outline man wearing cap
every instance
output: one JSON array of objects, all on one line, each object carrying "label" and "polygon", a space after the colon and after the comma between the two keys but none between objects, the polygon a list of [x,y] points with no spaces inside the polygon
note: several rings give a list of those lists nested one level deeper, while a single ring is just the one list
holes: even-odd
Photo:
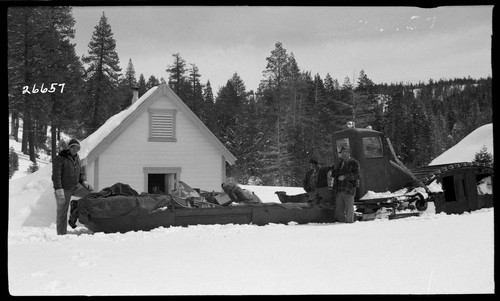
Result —
[{"label": "man wearing cap", "polygon": [[306,173],[303,182],[303,187],[306,192],[313,192],[315,191],[317,187],[318,175],[319,169],[318,162],[316,159],[312,158],[309,162],[309,169]]},{"label": "man wearing cap", "polygon": [[307,192],[308,196],[308,201],[312,201],[316,204],[322,206],[326,205],[329,206],[333,201],[333,195],[331,190],[328,184],[328,174],[332,168],[331,166],[323,166],[324,164],[322,162],[321,167],[317,160],[313,158],[309,161],[310,169],[306,173],[305,177],[303,181],[303,189]]},{"label": "man wearing cap", "polygon": [[337,221],[350,223],[354,222],[354,198],[356,191],[357,182],[359,181],[359,162],[351,157],[349,146],[343,145],[340,150],[341,159],[334,169],[333,174],[336,192],[336,202],[335,213]]},{"label": "man wearing cap", "polygon": [[70,139],[67,149],[62,150],[56,157],[52,164],[53,164],[52,178],[57,207],[56,227],[58,236],[66,234],[68,222],[67,217],[71,196],[83,197],[92,191],[92,187],[87,183],[84,171],[77,153],[80,149],[80,142],[76,139]]}]

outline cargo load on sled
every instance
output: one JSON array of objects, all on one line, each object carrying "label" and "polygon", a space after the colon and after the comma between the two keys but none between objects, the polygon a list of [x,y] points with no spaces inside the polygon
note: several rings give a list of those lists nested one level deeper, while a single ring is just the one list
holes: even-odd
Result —
[{"label": "cargo load on sled", "polygon": [[333,221],[333,210],[327,211],[302,204],[263,203],[254,193],[241,188],[236,184],[227,187],[223,184],[224,192],[210,192],[202,191],[198,192],[185,183],[179,181],[179,188],[169,194],[156,194],[138,193],[127,184],[117,183],[96,193],[92,193],[81,199],[71,201],[70,225],[75,228],[77,221],[93,232],[110,232],[147,231],[159,227],[184,226],[206,224],[246,224],[265,225],[271,223],[284,223],[295,222],[301,224],[313,222],[321,223]]}]

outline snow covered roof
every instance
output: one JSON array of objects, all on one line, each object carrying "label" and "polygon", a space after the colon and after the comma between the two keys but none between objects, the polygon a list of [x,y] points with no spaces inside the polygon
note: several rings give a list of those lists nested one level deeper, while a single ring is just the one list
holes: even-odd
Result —
[{"label": "snow covered roof", "polygon": [[432,161],[429,165],[436,165],[453,163],[464,162],[471,162],[475,159],[475,154],[479,152],[484,145],[487,149],[487,151],[493,154],[493,124],[492,123],[481,126],[468,135],[454,146],[443,153]]},{"label": "snow covered roof", "polygon": [[218,139],[189,108],[171,89],[166,83],[159,86],[153,87],[126,109],[112,116],[97,130],[82,141],[79,153],[83,165],[87,165],[91,162],[111,143],[141,114],[158,95],[166,95],[169,100],[173,101],[176,106],[202,131],[203,135],[211,141],[221,153],[229,164],[233,164],[237,159]]}]

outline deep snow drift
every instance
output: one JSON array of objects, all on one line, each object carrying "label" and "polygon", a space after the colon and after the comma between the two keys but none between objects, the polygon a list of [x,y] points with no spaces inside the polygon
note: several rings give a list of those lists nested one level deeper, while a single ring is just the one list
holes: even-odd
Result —
[{"label": "deep snow drift", "polygon": [[[8,280],[10,294],[18,296],[25,295],[220,295],[355,294],[431,294],[494,293],[494,208],[489,208],[459,215],[435,214],[432,203],[424,216],[394,220],[380,219],[367,222],[296,225],[293,221],[287,225],[205,225],[185,227],[158,228],[148,232],[130,232],[123,234],[91,233],[82,226],[70,230],[67,236],[57,236],[55,228],[55,204],[50,176],[52,166],[48,164],[34,174],[18,176],[25,169],[20,169],[9,183]],[[303,192],[302,188],[269,187],[241,185],[253,191],[265,202],[279,202],[274,191],[285,190],[289,195]],[[445,152],[440,160],[454,160],[453,155]],[[455,153],[472,153],[472,148],[464,148]],[[474,154],[482,148],[482,143],[474,147]]]}]

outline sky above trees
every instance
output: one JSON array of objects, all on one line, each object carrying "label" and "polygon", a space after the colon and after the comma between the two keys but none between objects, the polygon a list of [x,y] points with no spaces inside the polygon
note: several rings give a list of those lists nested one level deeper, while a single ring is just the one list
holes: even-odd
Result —
[{"label": "sky above trees", "polygon": [[481,78],[491,75],[491,46],[493,6],[454,6],[425,9],[413,7],[244,7],[120,6],[73,7],[73,15],[76,21],[75,30],[76,55],[86,55],[93,30],[104,12],[113,31],[122,70],[126,69],[131,58],[138,78],[141,73],[147,78],[151,75],[168,79],[167,68],[172,62],[172,54],[179,53],[186,62],[196,64],[201,75],[200,81],[203,85],[209,79],[215,92],[237,72],[246,85],[247,90],[256,90],[266,66],[266,59],[270,54],[276,42],[280,41],[289,53],[293,53],[301,70],[310,71],[324,78],[327,73],[340,82],[346,77],[357,78],[361,69],[376,83],[414,82],[461,77]]}]

